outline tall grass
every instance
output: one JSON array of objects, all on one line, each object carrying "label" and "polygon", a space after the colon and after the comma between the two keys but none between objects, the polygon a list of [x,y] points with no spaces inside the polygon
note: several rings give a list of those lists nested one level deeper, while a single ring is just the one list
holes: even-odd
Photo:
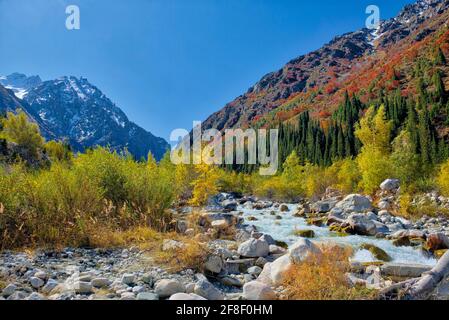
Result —
[{"label": "tall grass", "polygon": [[58,244],[89,245],[91,237],[101,229],[120,230],[138,226],[146,226],[165,231],[172,217],[167,212],[176,196],[176,188],[173,188],[175,173],[169,162],[163,161],[158,165],[151,159],[146,163],[135,162],[128,154],[121,155],[104,148],[98,148],[78,156],[69,163],[63,162],[54,162],[49,170],[32,171],[19,164],[1,168],[0,177],[0,248],[9,248],[27,245],[54,245]]}]

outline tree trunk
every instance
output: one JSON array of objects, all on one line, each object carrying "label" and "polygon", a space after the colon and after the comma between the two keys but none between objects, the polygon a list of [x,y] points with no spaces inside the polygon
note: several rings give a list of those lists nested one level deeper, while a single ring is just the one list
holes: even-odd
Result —
[{"label": "tree trunk", "polygon": [[449,251],[447,251],[432,270],[423,274],[417,281],[411,283],[405,290],[401,295],[401,298],[407,300],[424,300],[429,298],[436,288],[440,282],[446,278],[449,274]]}]

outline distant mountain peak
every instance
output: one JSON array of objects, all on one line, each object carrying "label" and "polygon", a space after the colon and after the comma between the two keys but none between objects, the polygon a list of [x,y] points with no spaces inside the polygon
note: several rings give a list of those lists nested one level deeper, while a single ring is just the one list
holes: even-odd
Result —
[{"label": "distant mountain peak", "polygon": [[29,89],[34,87],[38,85],[42,82],[41,78],[38,76],[31,76],[29,77],[24,74],[15,72],[7,76],[0,76],[0,82],[4,87],[8,89],[13,90],[14,94],[20,99],[23,99],[26,94],[27,94]]},{"label": "distant mountain peak", "polygon": [[170,146],[164,139],[156,137],[129,120],[124,112],[118,107],[99,89],[83,77],[63,76],[53,80],[42,81],[39,76],[28,77],[20,73],[15,73],[11,75],[0,77],[0,84],[13,91],[16,97],[22,99],[22,108],[35,117],[37,122],[45,126],[44,134],[47,139],[55,138],[68,140],[75,150],[80,150],[97,145],[108,146],[116,151],[126,149],[137,158],[146,157],[149,151],[159,160]]}]

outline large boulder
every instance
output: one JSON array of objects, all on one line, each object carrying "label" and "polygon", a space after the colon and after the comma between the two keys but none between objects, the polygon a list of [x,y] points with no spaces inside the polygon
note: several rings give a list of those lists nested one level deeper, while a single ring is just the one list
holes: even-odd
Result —
[{"label": "large boulder", "polygon": [[326,213],[332,210],[338,202],[337,200],[333,199],[328,199],[324,200],[318,201],[312,204],[310,208],[313,212],[320,213]]},{"label": "large boulder", "polygon": [[388,179],[381,183],[380,188],[383,191],[388,191],[390,192],[399,189],[400,185],[400,181],[397,179]]},{"label": "large boulder", "polygon": [[348,217],[348,219],[344,222],[343,227],[348,227],[346,230],[351,233],[360,235],[375,236],[377,233],[378,228],[374,222],[366,217],[365,215],[361,214],[353,214]]},{"label": "large boulder", "polygon": [[269,253],[269,245],[265,240],[252,238],[242,243],[238,248],[238,252],[241,256],[249,258],[253,258],[264,257],[268,255]]},{"label": "large boulder", "polygon": [[341,201],[336,204],[335,207],[340,209],[344,212],[347,213],[351,213],[355,212],[359,213],[367,211],[372,209],[372,205],[371,200],[367,197],[357,194],[351,194],[346,197]]},{"label": "large boulder", "polygon": [[290,258],[293,263],[299,263],[303,261],[311,254],[320,254],[321,250],[311,241],[307,239],[303,238],[301,238],[294,244],[289,248],[289,254]]},{"label": "large boulder", "polygon": [[155,286],[155,291],[158,296],[162,298],[170,297],[172,295],[178,293],[182,293],[186,291],[185,287],[182,283],[177,280],[173,279],[162,279],[157,282]]},{"label": "large boulder", "polygon": [[[265,281],[265,283],[270,283],[270,282],[274,285],[277,286],[281,285],[284,279],[285,273],[289,270],[292,265],[292,261],[289,255],[284,255],[273,262],[266,268],[270,270],[269,277],[270,277],[270,281]],[[264,268],[265,270],[265,265]]]},{"label": "large boulder", "polygon": [[247,300],[274,300],[276,299],[276,295],[272,288],[268,285],[260,282],[258,281],[253,281],[246,283],[243,288],[243,297]]},{"label": "large boulder", "polygon": [[434,251],[444,249],[449,249],[449,237],[445,234],[441,232],[439,233],[433,233],[427,236],[426,248],[431,251]]}]

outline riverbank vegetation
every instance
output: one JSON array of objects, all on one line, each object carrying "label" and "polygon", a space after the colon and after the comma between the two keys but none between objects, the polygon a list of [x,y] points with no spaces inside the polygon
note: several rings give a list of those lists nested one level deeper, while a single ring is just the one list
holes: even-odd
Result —
[{"label": "riverbank vegetation", "polygon": [[[329,186],[345,193],[362,192],[371,194],[384,179],[394,177],[403,181],[401,186],[403,199],[411,199],[411,194],[437,189],[444,195],[449,195],[449,162],[443,160],[441,164],[425,165],[414,151],[412,133],[404,128],[392,142],[393,122],[387,118],[385,106],[369,108],[356,126],[355,134],[362,146],[358,155],[337,160],[327,167],[304,161],[296,151],[291,152],[277,175],[268,177],[226,170],[219,167],[204,165],[173,165],[168,154],[157,164],[150,154],[146,162],[134,160],[130,154],[99,147],[74,156],[66,143],[52,141],[44,142],[36,125],[26,121],[26,115],[20,112],[16,115],[9,113],[1,122],[2,155],[0,170],[0,226],[1,248],[8,248],[35,245],[90,245],[98,242],[98,233],[126,231],[132,228],[149,227],[159,231],[170,231],[172,216],[170,208],[185,204],[197,206],[206,205],[209,197],[219,192],[235,192],[286,201],[294,201],[304,197],[319,198]],[[404,203],[403,213],[413,209]],[[10,153],[11,145],[15,151]]]}]

